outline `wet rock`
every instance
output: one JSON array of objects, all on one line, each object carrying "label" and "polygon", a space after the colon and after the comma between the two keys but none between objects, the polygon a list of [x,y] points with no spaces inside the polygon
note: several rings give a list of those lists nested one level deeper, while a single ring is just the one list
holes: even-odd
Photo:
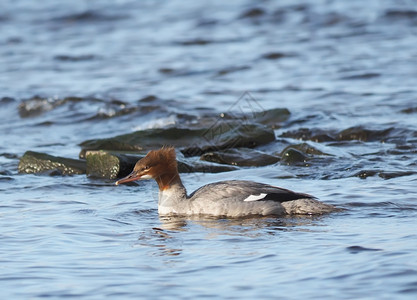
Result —
[{"label": "wet rock", "polygon": [[335,141],[336,140],[334,137],[335,133],[334,132],[317,129],[300,128],[300,129],[293,131],[284,132],[281,136],[284,137],[292,138],[302,140],[309,140],[317,142]]},{"label": "wet rock", "polygon": [[278,128],[280,123],[284,122],[288,120],[290,116],[290,112],[288,109],[284,108],[274,108],[276,109],[272,109],[260,112],[256,112],[254,115],[254,121],[269,126],[273,128]]},{"label": "wet rock", "polygon": [[223,164],[241,166],[264,166],[273,164],[279,161],[281,159],[275,156],[264,153],[260,151],[255,150],[246,148],[241,148],[239,149],[227,149],[223,151],[209,152],[202,155],[200,159],[204,161],[208,161]]},{"label": "wet rock", "polygon": [[56,175],[57,171],[60,175],[86,174],[86,162],[81,160],[65,158],[32,151],[27,151],[22,157],[19,162],[18,169],[19,173],[48,173],[48,171],[50,175]]},{"label": "wet rock", "polygon": [[301,165],[306,166],[306,163],[309,157],[302,152],[298,150],[291,147],[286,147],[281,154],[281,162],[286,164],[289,165]]},{"label": "wet rock", "polygon": [[89,177],[101,178],[114,179],[126,176],[133,170],[134,166],[138,160],[144,156],[135,156],[113,153],[102,151],[86,151],[86,160],[87,168],[86,172]]},{"label": "wet rock", "polygon": [[390,134],[393,130],[393,128],[390,128],[382,130],[372,130],[366,129],[361,126],[356,126],[358,127],[352,127],[339,132],[338,136],[338,140],[344,141],[347,140],[357,140],[366,142],[371,141],[382,141],[387,138],[388,138]]},{"label": "wet rock", "polygon": [[252,8],[242,13],[239,18],[250,18],[259,17],[265,14],[265,11],[261,8],[260,8],[254,7],[256,8]]},{"label": "wet rock", "polygon": [[262,58],[272,60],[280,59],[288,56],[289,55],[279,52],[269,52],[271,53],[267,53],[263,55],[262,54]]},{"label": "wet rock", "polygon": [[0,176],[9,176],[13,174],[9,171],[7,170],[0,170]]},{"label": "wet rock", "polygon": [[[45,112],[50,111],[56,108],[69,102],[73,103],[78,102],[85,100],[84,98],[76,97],[67,97],[62,99],[58,98],[46,98],[38,96],[34,96],[34,97],[27,99],[23,101],[19,104],[18,109],[20,117],[24,118],[33,117],[43,114]],[[93,98],[86,98],[90,101],[99,101]]]},{"label": "wet rock", "polygon": [[379,176],[380,177],[384,179],[389,179],[405,176],[407,176],[413,175],[417,172],[409,171],[397,171],[389,172],[383,171],[378,174]]},{"label": "wet rock", "polygon": [[376,175],[377,173],[378,175],[378,170],[361,170],[352,175],[355,177],[358,177],[362,179],[366,179],[367,177],[371,177]]},{"label": "wet rock", "polygon": [[220,164],[201,161],[196,161],[191,163],[183,160],[179,160],[178,163],[178,169],[180,173],[193,173],[197,172],[206,173],[217,173],[233,171],[238,169],[239,168],[231,166]]},{"label": "wet rock", "polygon": [[178,42],[179,45],[188,46],[192,46],[197,45],[201,46],[202,45],[206,45],[214,42],[214,41],[206,39],[196,38],[198,39],[196,39],[181,41]]},{"label": "wet rock", "polygon": [[158,71],[163,74],[171,74],[175,72],[175,69],[166,67],[162,67],[164,68],[159,68]]},{"label": "wet rock", "polygon": [[284,132],[281,136],[286,137],[303,140],[309,140],[317,142],[336,141],[349,141],[356,140],[365,142],[374,141],[386,141],[388,138],[397,136],[399,134],[394,134],[394,128],[390,128],[379,130],[367,129],[362,126],[354,126],[338,132],[331,130],[311,129],[303,128],[293,131]]},{"label": "wet rock", "polygon": [[285,108],[277,108],[273,109],[260,111],[256,111],[249,113],[244,114],[234,113],[222,113],[222,117],[227,120],[236,120],[249,121],[255,123],[259,123],[268,126],[272,128],[280,128],[280,123],[284,122],[288,120],[291,114],[289,110]]},{"label": "wet rock", "polygon": [[19,156],[13,153],[1,153],[0,156],[10,159],[18,159],[19,157]]},{"label": "wet rock", "polygon": [[19,115],[23,118],[40,115],[42,113],[46,111],[52,110],[54,107],[52,100],[36,96],[32,98],[27,100],[26,100],[21,103],[20,103],[18,107]]},{"label": "wet rock", "polygon": [[402,108],[401,113],[408,114],[417,113],[417,107],[408,107],[410,108],[403,109]]},{"label": "wet rock", "polygon": [[8,97],[2,97],[0,100],[0,105],[14,103],[16,100],[14,98]]},{"label": "wet rock", "polygon": [[193,156],[200,155],[209,151],[239,147],[253,147],[271,142],[275,139],[274,131],[260,124],[244,124],[233,122],[219,122],[207,129],[197,128],[160,128],[138,131],[128,134],[117,136],[112,138],[89,140],[80,144],[82,150],[79,157],[84,158],[87,150],[105,150],[118,152],[125,151],[141,152],[159,148],[164,145],[170,145],[182,149],[182,153],[187,156]]},{"label": "wet rock", "polygon": [[361,170],[353,174],[354,177],[358,177],[362,179],[364,179],[378,175],[381,178],[386,179],[390,179],[404,176],[408,176],[416,174],[416,172],[412,171],[391,171],[371,170]]},{"label": "wet rock", "polygon": [[282,152],[282,153],[286,152],[287,149],[294,149],[299,151],[305,154],[306,155],[331,155],[321,151],[306,143],[301,143],[299,144],[291,145],[285,148]]},{"label": "wet rock", "polygon": [[[114,179],[124,177],[132,172],[137,161],[144,157],[146,155],[139,155],[127,154],[103,151],[87,151],[86,154],[87,170],[86,174],[90,177],[110,179]],[[204,162],[196,161],[191,162],[180,158],[178,160],[178,169],[180,173],[192,173],[196,172],[209,173],[214,173],[232,171],[238,169],[234,167]]]},{"label": "wet rock", "polygon": [[144,103],[148,103],[153,102],[157,100],[159,100],[157,99],[159,98],[154,95],[150,95],[146,96],[138,100],[138,102]]}]

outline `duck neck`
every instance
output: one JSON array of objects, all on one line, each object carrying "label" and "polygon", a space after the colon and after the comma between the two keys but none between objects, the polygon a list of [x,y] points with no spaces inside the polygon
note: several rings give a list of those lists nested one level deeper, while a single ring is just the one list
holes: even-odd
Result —
[{"label": "duck neck", "polygon": [[161,175],[155,178],[155,179],[158,184],[160,193],[161,192],[170,189],[174,187],[185,189],[183,185],[180,177],[178,171],[168,172]]},{"label": "duck neck", "polygon": [[187,199],[187,195],[186,190],[182,183],[178,172],[174,173],[166,173],[162,175],[155,178],[159,186],[159,191],[158,212],[161,214],[165,214],[178,213],[180,214],[186,210],[187,205],[189,205],[188,201],[184,201]]}]

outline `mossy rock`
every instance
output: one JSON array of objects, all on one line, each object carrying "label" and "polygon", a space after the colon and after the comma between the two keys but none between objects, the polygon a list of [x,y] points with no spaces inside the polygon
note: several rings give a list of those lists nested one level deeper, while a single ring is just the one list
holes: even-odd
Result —
[{"label": "mossy rock", "polygon": [[27,174],[40,173],[48,173],[48,171],[50,175],[56,175],[58,174],[63,175],[86,174],[86,162],[82,160],[72,159],[49,155],[44,153],[37,152],[31,151],[27,151],[21,158],[19,162],[18,168],[18,172]]},{"label": "mossy rock", "polygon": [[103,151],[86,151],[87,175],[90,177],[112,179],[123,177],[127,175],[132,171],[134,166],[138,160],[144,156],[134,156],[114,153]]}]

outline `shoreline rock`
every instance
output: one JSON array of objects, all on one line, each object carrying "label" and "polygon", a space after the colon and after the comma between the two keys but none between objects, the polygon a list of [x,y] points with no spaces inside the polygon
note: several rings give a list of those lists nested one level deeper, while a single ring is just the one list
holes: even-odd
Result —
[{"label": "shoreline rock", "polygon": [[249,124],[232,122],[225,122],[221,121],[208,128],[160,128],[156,129],[142,130],[127,134],[103,139],[96,139],[84,141],[79,145],[83,148],[80,153],[80,158],[86,158],[86,152],[93,150],[102,150],[118,152],[127,151],[141,152],[159,148],[163,145],[167,145],[176,147],[186,156],[198,156],[210,151],[240,147],[253,147],[269,143],[275,140],[275,135],[272,129],[260,124],[254,123]]},{"label": "shoreline rock", "polygon": [[72,159],[57,156],[53,156],[48,154],[38,152],[30,151],[26,151],[19,161],[18,170],[19,173],[33,174],[36,173],[44,173],[49,172],[49,175],[65,175],[86,174],[86,162],[82,160]]}]

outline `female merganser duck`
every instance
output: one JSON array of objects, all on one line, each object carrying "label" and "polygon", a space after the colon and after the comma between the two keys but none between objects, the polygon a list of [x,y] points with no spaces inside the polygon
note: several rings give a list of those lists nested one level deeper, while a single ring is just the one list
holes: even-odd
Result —
[{"label": "female merganser duck", "polygon": [[220,217],[235,217],[298,214],[318,214],[327,213],[335,210],[334,206],[320,202],[310,195],[301,193],[297,193],[289,190],[265,184],[241,180],[220,181],[206,185],[198,189],[188,196],[186,190],[181,181],[177,167],[176,155],[174,147],[164,147],[159,150],[153,150],[137,162],[132,172],[127,176],[117,181],[116,185],[141,179],[155,179],[159,187],[159,196],[158,211],[160,215],[206,215]]}]

